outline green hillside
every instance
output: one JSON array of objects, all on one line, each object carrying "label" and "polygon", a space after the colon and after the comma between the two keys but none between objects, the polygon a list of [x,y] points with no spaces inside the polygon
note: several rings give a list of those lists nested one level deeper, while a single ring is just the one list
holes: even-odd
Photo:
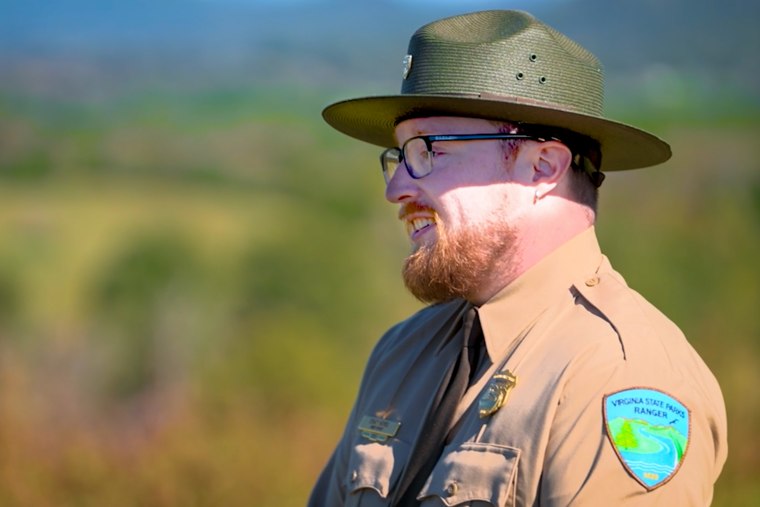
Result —
[{"label": "green hillside", "polygon": [[[255,89],[135,93],[102,102],[0,97],[0,411],[0,504],[11,506],[121,506],[302,505],[312,483],[343,427],[369,348],[386,328],[419,307],[403,290],[398,267],[407,247],[393,208],[385,203],[376,149],[339,136],[318,119],[326,93]],[[736,443],[716,492],[715,506],[755,506],[760,493],[753,471],[760,469],[760,447],[753,437],[760,422],[760,401],[748,394],[760,381],[756,365],[760,357],[760,264],[756,261],[760,246],[760,124],[751,112],[744,116],[683,122],[675,118],[660,119],[648,126],[673,143],[674,160],[654,170],[609,175],[602,190],[599,231],[603,247],[630,284],[667,312],[683,329],[719,378],[728,404],[731,441]]]}]

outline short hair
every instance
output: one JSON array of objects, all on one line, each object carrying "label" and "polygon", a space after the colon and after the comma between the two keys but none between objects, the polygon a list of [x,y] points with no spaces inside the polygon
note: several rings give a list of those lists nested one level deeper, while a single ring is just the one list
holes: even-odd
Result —
[{"label": "short hair", "polygon": [[597,212],[599,192],[599,188],[605,175],[595,167],[590,171],[587,167],[585,157],[574,153],[571,165],[571,170],[569,176],[571,194],[578,203],[588,206],[595,213]]}]

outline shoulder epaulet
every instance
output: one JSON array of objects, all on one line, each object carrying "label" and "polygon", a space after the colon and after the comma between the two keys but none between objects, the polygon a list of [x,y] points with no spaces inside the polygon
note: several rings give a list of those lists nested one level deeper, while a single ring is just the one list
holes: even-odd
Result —
[{"label": "shoulder epaulet", "polygon": [[643,345],[641,337],[655,337],[657,332],[652,320],[655,315],[665,318],[635,291],[629,287],[622,278],[616,272],[604,272],[595,274],[575,282],[574,287],[577,291],[609,324],[617,334],[626,359],[637,355],[636,350]]}]

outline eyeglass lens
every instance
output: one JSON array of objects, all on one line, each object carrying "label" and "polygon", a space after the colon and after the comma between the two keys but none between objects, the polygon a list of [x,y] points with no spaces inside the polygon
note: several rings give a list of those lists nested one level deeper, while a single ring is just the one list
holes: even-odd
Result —
[{"label": "eyeglass lens", "polygon": [[401,153],[398,148],[391,148],[384,151],[381,155],[381,161],[383,173],[386,184],[390,182],[399,166],[400,165]]},{"label": "eyeglass lens", "polygon": [[407,166],[410,176],[414,178],[420,178],[432,172],[433,168],[433,154],[428,150],[428,146],[423,138],[412,138],[407,141],[402,148],[403,152],[397,148],[392,148],[384,151],[381,156],[381,162],[386,183],[389,183],[395,174],[396,170],[403,164]]}]

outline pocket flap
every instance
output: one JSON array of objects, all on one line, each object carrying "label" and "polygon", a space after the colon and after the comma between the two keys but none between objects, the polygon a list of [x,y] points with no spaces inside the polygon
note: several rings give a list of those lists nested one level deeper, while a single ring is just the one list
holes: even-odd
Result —
[{"label": "pocket flap", "polygon": [[405,463],[409,453],[407,445],[399,441],[395,441],[391,443],[382,443],[373,442],[358,444],[354,448],[349,461],[348,474],[346,481],[347,492],[354,493],[362,489],[372,489],[382,498],[387,498],[392,484],[397,478],[401,464]]},{"label": "pocket flap", "polygon": [[446,505],[452,506],[467,502],[478,501],[489,503],[495,506],[508,505],[508,500],[516,495],[514,491],[520,451],[514,448],[482,443],[466,443],[444,454],[439,461],[417,499],[422,500],[431,497],[438,497]]}]

